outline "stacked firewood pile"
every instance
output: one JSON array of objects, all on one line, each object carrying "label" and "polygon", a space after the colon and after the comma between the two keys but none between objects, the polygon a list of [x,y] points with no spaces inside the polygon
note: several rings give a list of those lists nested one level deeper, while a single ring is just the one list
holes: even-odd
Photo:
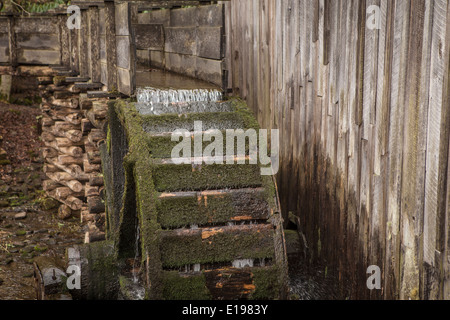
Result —
[{"label": "stacked firewood pile", "polygon": [[105,209],[103,198],[103,179],[99,146],[106,138],[104,130],[107,112],[107,98],[88,98],[87,91],[88,86],[65,77],[59,76],[55,77],[42,77],[38,79],[42,100],[40,107],[43,115],[41,120],[42,128],[42,139],[45,145],[41,152],[45,160],[44,169],[47,179],[43,183],[43,188],[49,196],[61,202],[58,212],[59,218],[65,219],[73,215],[79,215],[82,222],[88,225],[85,242],[90,242],[104,239]]}]

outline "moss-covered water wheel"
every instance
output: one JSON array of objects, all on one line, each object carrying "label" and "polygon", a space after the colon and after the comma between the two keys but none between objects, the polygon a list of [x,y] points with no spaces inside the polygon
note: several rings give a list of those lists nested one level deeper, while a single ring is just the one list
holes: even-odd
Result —
[{"label": "moss-covered water wheel", "polygon": [[107,142],[101,149],[107,199],[107,237],[115,242],[116,253],[120,260],[136,257],[136,230],[140,230],[139,255],[146,269],[146,298],[153,299],[277,299],[286,297],[287,283],[286,252],[276,186],[272,177],[260,175],[261,164],[234,165],[220,164],[177,164],[172,161],[170,151],[174,144],[169,133],[174,128],[187,128],[192,131],[194,121],[203,121],[206,130],[212,127],[222,131],[228,128],[259,129],[258,124],[244,102],[238,99],[230,99],[226,108],[212,108],[217,112],[184,112],[178,108],[177,113],[149,114],[142,105],[138,107],[133,103],[122,100],[109,103],[109,125]]}]

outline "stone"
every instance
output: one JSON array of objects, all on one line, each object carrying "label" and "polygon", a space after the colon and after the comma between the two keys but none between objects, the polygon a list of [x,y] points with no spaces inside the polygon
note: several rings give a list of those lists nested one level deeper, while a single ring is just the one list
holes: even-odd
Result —
[{"label": "stone", "polygon": [[27,216],[26,212],[22,211],[24,212],[21,212],[17,213],[14,217],[15,220],[25,219]]}]

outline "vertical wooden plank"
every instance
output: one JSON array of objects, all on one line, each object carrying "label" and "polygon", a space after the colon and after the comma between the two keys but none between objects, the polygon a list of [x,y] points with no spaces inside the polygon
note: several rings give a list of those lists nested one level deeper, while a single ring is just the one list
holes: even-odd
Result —
[{"label": "vertical wooden plank", "polygon": [[9,15],[8,18],[8,37],[9,57],[9,63],[13,68],[17,67],[17,46],[15,29],[16,19],[14,15]]},{"label": "vertical wooden plank", "polygon": [[339,5],[340,1],[336,0],[331,2],[329,15],[330,19],[330,45],[329,58],[330,64],[329,68],[328,101],[328,115],[332,116],[338,101],[337,92],[338,75],[339,71],[338,68],[339,54],[338,50],[339,38],[339,26],[340,18]]},{"label": "vertical wooden plank", "polygon": [[422,58],[423,32],[425,6],[424,2],[414,1],[411,5],[411,17],[409,35],[408,62],[407,68],[405,116],[404,120],[405,126],[404,152],[402,170],[403,174],[401,199],[402,221],[402,249],[401,253],[402,269],[400,299],[419,299],[419,275],[421,258],[420,253],[420,238],[423,226],[423,205],[424,153],[420,147],[424,145],[426,137],[423,124],[426,123],[419,109],[421,69]]},{"label": "vertical wooden plank", "polygon": [[[375,28],[375,29],[368,28],[366,23],[365,34],[364,63],[364,81],[363,104],[363,139],[369,140],[370,124],[375,124],[375,115],[376,93],[377,76],[378,56],[378,40],[379,30]],[[367,8],[371,6],[375,6],[379,7],[379,0],[366,0],[366,7],[367,17],[372,12],[367,12]]]},{"label": "vertical wooden plank", "polygon": [[431,48],[431,52],[428,58],[430,62],[431,74],[427,74],[430,86],[427,91],[429,102],[426,159],[426,167],[424,217],[423,243],[424,257],[424,286],[423,299],[442,299],[444,294],[442,282],[444,278],[443,269],[443,252],[445,248],[445,229],[441,221],[445,220],[445,180],[447,176],[447,163],[446,158],[448,154],[448,108],[445,104],[445,97],[448,93],[444,93],[446,80],[445,78],[448,71],[448,52],[442,50],[449,47],[447,33],[449,20],[447,20],[448,2],[444,1],[434,1],[432,7],[427,3],[433,23],[427,30],[431,32],[427,48]]},{"label": "vertical wooden plank", "polygon": [[224,15],[225,19],[224,22],[225,28],[224,32],[225,42],[225,59],[224,59],[227,72],[228,72],[227,77],[227,91],[231,91],[233,87],[232,82],[233,84],[233,76],[232,57],[233,48],[232,43],[232,35],[231,31],[232,25],[232,7],[230,1],[219,1],[224,7]]},{"label": "vertical wooden plank", "polygon": [[107,84],[106,84],[108,91],[113,91],[118,89],[117,80],[116,46],[115,29],[115,7],[113,1],[105,1],[105,21],[106,43],[106,56],[107,64],[106,68],[107,76]]},{"label": "vertical wooden plank", "polygon": [[58,15],[57,17],[58,21],[59,33],[60,46],[61,54],[61,65],[69,67],[70,65],[70,41],[69,30],[66,25],[67,16],[63,15]]},{"label": "vertical wooden plank", "polygon": [[71,69],[78,73],[79,73],[79,66],[80,68],[79,61],[79,54],[78,37],[78,33],[79,33],[78,29],[75,28],[70,30],[70,53]]},{"label": "vertical wooden plank", "polygon": [[101,82],[101,75],[100,54],[100,50],[99,19],[99,9],[95,6],[91,6],[88,11],[89,27],[89,37],[90,59],[90,76],[93,83]]},{"label": "vertical wooden plank", "polygon": [[79,68],[81,77],[90,77],[90,68],[88,48],[89,31],[88,22],[88,13],[86,9],[82,8],[81,10],[81,28],[78,33],[79,37],[78,39],[79,53],[79,64],[80,64]]},{"label": "vertical wooden plank", "polygon": [[[439,205],[440,217],[445,216],[439,221],[445,221],[445,225],[440,227],[439,233],[444,233],[441,237],[444,242],[439,244],[444,254],[442,254],[444,275],[440,278],[443,283],[443,294],[442,298],[446,300],[450,300],[450,276],[449,278],[450,270],[450,138],[450,134],[448,133],[450,125],[450,112],[447,107],[445,117],[447,122],[445,126],[447,133],[447,138],[449,142],[446,150],[442,150],[440,155],[443,159],[447,158],[447,169],[443,163],[441,169],[442,175],[440,180],[443,190]],[[446,46],[444,51],[446,56],[445,60],[446,62],[446,77],[444,78],[443,99],[443,105],[446,106],[450,105],[450,23],[446,23]],[[450,8],[447,6],[447,21],[450,21]]]},{"label": "vertical wooden plank", "polygon": [[390,114],[389,147],[389,172],[387,230],[386,241],[387,245],[386,252],[386,273],[388,276],[385,280],[385,290],[387,299],[398,299],[400,296],[400,257],[401,235],[401,226],[400,222],[401,210],[400,201],[402,174],[403,149],[402,145],[404,132],[403,128],[404,120],[404,111],[405,83],[406,79],[407,47],[409,36],[409,14],[405,14],[409,9],[409,2],[405,0],[399,0],[395,2],[394,25],[394,37],[392,63]]},{"label": "vertical wooden plank", "polygon": [[386,46],[387,18],[388,0],[380,0],[380,11],[379,24],[380,28],[378,31],[377,69],[375,72],[377,76],[375,92],[375,106],[374,113],[375,117],[374,122],[376,127],[374,147],[375,147],[374,154],[374,174],[379,176],[381,173],[381,162],[382,142],[384,125],[383,116],[387,107],[384,100],[385,94],[385,89],[387,86],[387,80],[390,74],[385,70],[386,66]]}]

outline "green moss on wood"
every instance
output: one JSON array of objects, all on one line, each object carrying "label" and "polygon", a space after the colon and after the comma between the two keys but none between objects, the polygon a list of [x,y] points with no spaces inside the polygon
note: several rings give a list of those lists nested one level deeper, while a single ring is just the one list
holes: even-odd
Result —
[{"label": "green moss on wood", "polygon": [[235,188],[258,187],[262,184],[259,166],[250,164],[240,165],[226,165],[228,164],[219,165],[215,164],[211,165],[201,165],[196,168],[189,164],[155,164],[155,171],[153,176],[156,190],[161,192],[168,191],[181,191],[204,190],[209,190],[227,188]]},{"label": "green moss on wood", "polygon": [[201,264],[221,262],[229,262],[236,259],[267,258],[274,258],[273,233],[271,229],[260,230],[256,231],[252,227],[242,231],[226,230],[223,232],[218,232],[202,240],[202,232],[192,232],[184,235],[176,232],[163,232],[160,252],[162,261],[164,267],[179,267],[188,264]]},{"label": "green moss on wood", "polygon": [[208,300],[212,298],[206,286],[206,279],[204,274],[195,275],[187,276],[182,276],[177,272],[174,271],[168,272],[167,271],[163,273],[163,298],[167,300]]},{"label": "green moss on wood", "polygon": [[277,265],[271,267],[265,268],[256,268],[252,270],[253,276],[253,283],[255,286],[255,291],[251,295],[251,299],[258,300],[271,300],[276,299],[280,296],[281,285],[279,279],[279,271]]},{"label": "green moss on wood", "polygon": [[177,194],[167,195],[158,199],[157,206],[158,216],[158,220],[163,228],[177,228],[190,225],[224,224],[231,221],[238,220],[261,220],[269,218],[270,212],[268,201],[264,196],[264,190],[245,189],[231,192],[224,191],[211,193],[205,192],[189,192],[183,195]]}]

